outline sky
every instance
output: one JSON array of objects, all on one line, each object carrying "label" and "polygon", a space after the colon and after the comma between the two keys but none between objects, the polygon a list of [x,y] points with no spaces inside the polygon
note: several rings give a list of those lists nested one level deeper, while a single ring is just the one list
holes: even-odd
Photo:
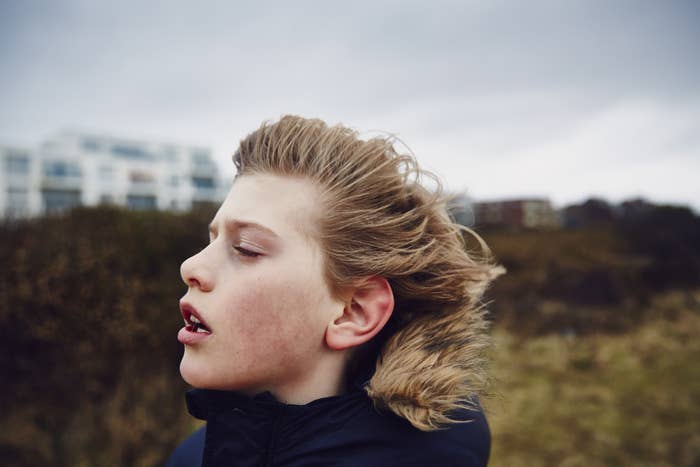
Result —
[{"label": "sky", "polygon": [[686,204],[700,214],[700,1],[565,0],[356,1],[308,1],[282,2],[184,1],[0,0],[0,145],[34,147],[63,130],[76,130],[123,137],[210,147],[224,174],[234,175],[230,156],[240,140],[265,120],[274,120],[287,113],[350,125],[365,137],[390,134],[402,141],[401,152],[412,152],[424,167],[436,172],[450,191],[463,191],[477,201],[545,196],[557,207],[598,196],[614,203],[639,196],[658,203]]}]

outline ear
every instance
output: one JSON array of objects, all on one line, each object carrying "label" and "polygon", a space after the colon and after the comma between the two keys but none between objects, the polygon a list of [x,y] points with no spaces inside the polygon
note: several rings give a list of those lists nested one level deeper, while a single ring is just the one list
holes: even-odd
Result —
[{"label": "ear", "polygon": [[394,306],[394,299],[392,290],[387,280],[383,277],[373,276],[366,280],[352,290],[351,296],[347,301],[341,316],[335,318],[328,326],[326,332],[326,342],[329,348],[336,350],[342,350],[361,345],[373,338],[385,325],[391,316]]}]

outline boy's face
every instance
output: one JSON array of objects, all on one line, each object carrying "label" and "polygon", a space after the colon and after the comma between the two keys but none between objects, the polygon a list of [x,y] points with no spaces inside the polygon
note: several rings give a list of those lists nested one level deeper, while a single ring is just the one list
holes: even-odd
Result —
[{"label": "boy's face", "polygon": [[196,332],[199,325],[190,324],[180,331],[177,338],[186,345],[180,368],[183,378],[194,387],[238,390],[251,394],[266,390],[282,392],[300,385],[318,367],[324,352],[328,352],[324,338],[327,325],[342,312],[343,303],[333,298],[324,280],[322,252],[316,241],[303,233],[303,227],[317,221],[318,193],[311,181],[270,175],[247,175],[238,178],[212,221],[209,245],[181,265],[181,276],[189,288],[180,304],[186,318],[193,311],[209,332]]}]

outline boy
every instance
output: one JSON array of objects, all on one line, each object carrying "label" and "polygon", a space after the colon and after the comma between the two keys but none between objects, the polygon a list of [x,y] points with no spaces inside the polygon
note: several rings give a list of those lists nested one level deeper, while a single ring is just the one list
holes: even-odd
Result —
[{"label": "boy", "polygon": [[411,157],[397,154],[388,139],[360,140],[354,131],[341,126],[329,127],[320,121],[288,116],[273,124],[266,124],[243,140],[233,158],[238,172],[231,191],[210,224],[210,245],[183,263],[180,273],[189,290],[180,302],[185,325],[177,337],[186,346],[180,368],[183,378],[196,389],[187,393],[188,411],[208,423],[206,429],[198,432],[172,456],[169,465],[185,465],[187,447],[204,466],[273,465],[277,466],[326,465],[342,466],[429,465],[482,466],[487,464],[490,442],[488,427],[476,399],[486,384],[482,353],[487,343],[480,296],[501,269],[467,254],[461,231],[472,233],[488,254],[488,248],[476,234],[451,222],[439,191],[430,192],[421,185],[421,177],[428,176]]}]

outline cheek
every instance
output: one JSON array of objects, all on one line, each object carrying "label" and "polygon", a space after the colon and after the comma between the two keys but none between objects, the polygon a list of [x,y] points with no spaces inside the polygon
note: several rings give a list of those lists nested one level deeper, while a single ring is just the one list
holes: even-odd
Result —
[{"label": "cheek", "polygon": [[311,341],[318,340],[318,307],[321,306],[315,295],[302,284],[286,280],[271,281],[269,278],[257,277],[248,284],[238,284],[243,292],[239,293],[235,301],[231,301],[228,315],[234,318],[230,324],[232,333],[239,336],[249,347],[260,349],[264,352],[277,353],[281,356],[292,353],[297,353]]}]

